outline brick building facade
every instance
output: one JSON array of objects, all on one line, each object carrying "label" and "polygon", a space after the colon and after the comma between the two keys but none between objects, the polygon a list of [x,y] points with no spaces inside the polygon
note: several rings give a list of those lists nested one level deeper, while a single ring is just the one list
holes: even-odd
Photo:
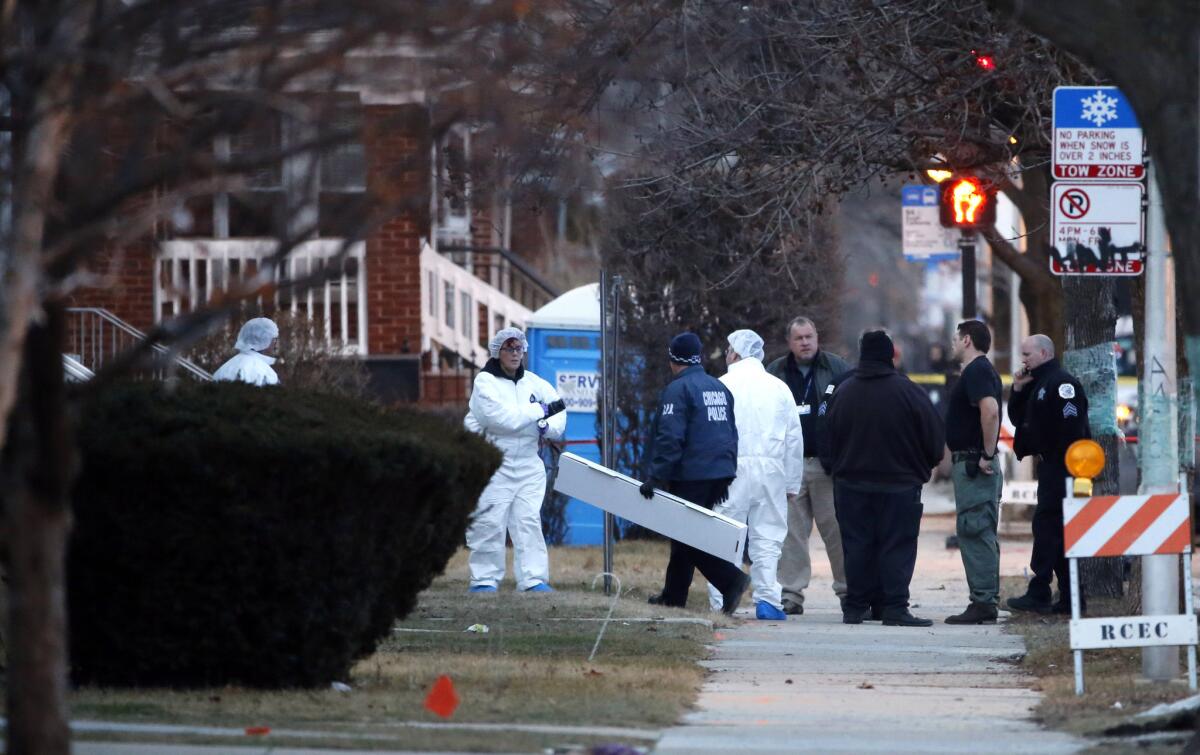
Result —
[{"label": "brick building facade", "polygon": [[[512,218],[492,196],[474,197],[461,189],[465,179],[447,169],[457,149],[469,148],[470,131],[459,127],[435,143],[430,107],[423,103],[381,104],[345,98],[340,111],[360,125],[361,140],[320,156],[319,189],[296,200],[286,159],[279,170],[254,175],[246,191],[213,197],[189,206],[183,223],[160,224],[151,238],[104,253],[72,300],[72,306],[102,309],[143,332],[168,318],[202,305],[220,291],[261,271],[258,263],[272,253],[273,238],[253,225],[243,207],[267,207],[299,217],[320,216],[327,208],[327,199],[365,194],[390,209],[361,243],[351,244],[342,276],[304,294],[263,303],[265,308],[299,312],[323,325],[330,350],[367,361],[382,398],[446,404],[465,400],[472,375],[486,358],[486,342],[496,327],[518,323],[555,293],[501,244],[512,236],[501,229]],[[345,248],[343,239],[323,237],[299,244],[279,276],[299,278]],[[285,123],[272,126],[257,137],[283,144],[295,128]],[[213,148],[228,155],[245,146],[243,136],[235,135]],[[493,218],[497,205],[507,217]],[[168,140],[160,136],[158,148],[164,149]]]}]

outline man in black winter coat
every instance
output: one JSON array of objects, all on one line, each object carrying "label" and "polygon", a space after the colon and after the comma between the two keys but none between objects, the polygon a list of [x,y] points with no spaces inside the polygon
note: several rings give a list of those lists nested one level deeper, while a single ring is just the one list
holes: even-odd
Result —
[{"label": "man in black winter coat", "polygon": [[848,591],[843,610],[843,623],[859,624],[870,611],[871,600],[881,599],[883,624],[895,626],[930,626],[933,621],[913,616],[908,609],[909,587],[915,564],[922,506],[920,499],[922,487],[943,456],[944,423],[926,394],[893,366],[894,345],[884,331],[870,331],[861,336],[859,365],[836,387],[826,406],[825,422],[837,512],[845,558]]}]

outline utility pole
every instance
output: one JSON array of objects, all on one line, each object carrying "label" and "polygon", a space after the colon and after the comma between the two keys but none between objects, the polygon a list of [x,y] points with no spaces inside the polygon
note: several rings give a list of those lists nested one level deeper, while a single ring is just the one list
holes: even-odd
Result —
[{"label": "utility pole", "polygon": [[962,316],[964,320],[975,319],[977,312],[976,290],[977,286],[975,231],[968,229],[963,229],[958,245],[960,250],[962,270]]},{"label": "utility pole", "polygon": [[[1174,297],[1169,295],[1167,237],[1163,204],[1156,178],[1156,171],[1152,163],[1148,174],[1149,202],[1147,220],[1144,367],[1141,402],[1141,421],[1139,431],[1139,453],[1141,469],[1140,494],[1171,493],[1178,491],[1177,401]],[[1142,597],[1143,615],[1162,615],[1178,613],[1180,575],[1177,557],[1172,554],[1142,557]],[[1147,680],[1168,681],[1177,677],[1179,670],[1179,648],[1173,646],[1145,647],[1142,652],[1142,673]]]}]

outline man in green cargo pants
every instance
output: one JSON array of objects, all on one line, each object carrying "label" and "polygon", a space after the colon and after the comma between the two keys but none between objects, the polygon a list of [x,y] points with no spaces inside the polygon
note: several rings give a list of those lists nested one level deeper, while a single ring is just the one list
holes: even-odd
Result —
[{"label": "man in green cargo pants", "polygon": [[954,341],[953,354],[963,367],[961,375],[951,391],[946,414],[946,440],[953,460],[952,477],[956,502],[958,543],[970,592],[970,604],[963,613],[946,617],[947,624],[973,624],[996,623],[999,592],[999,549],[997,533],[999,499],[1003,481],[1001,471],[995,461],[1000,424],[1001,379],[986,356],[991,344],[991,335],[986,325],[975,319],[958,324]]}]

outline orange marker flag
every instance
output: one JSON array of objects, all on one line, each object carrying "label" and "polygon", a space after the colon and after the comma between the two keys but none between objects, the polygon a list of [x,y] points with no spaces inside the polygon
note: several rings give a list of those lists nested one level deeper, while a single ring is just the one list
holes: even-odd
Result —
[{"label": "orange marker flag", "polygon": [[443,674],[437,679],[424,703],[424,707],[441,717],[447,718],[452,715],[460,703],[460,699],[450,678]]}]

